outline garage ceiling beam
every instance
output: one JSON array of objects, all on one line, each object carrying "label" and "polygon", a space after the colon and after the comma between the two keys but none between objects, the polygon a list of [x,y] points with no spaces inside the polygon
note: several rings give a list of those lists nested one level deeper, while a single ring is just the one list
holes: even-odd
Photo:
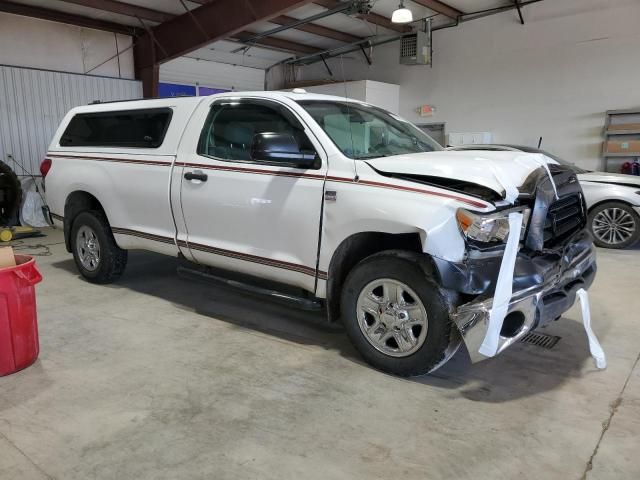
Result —
[{"label": "garage ceiling beam", "polygon": [[[390,43],[399,40],[404,35],[396,35],[390,38],[377,39],[366,39],[357,44],[349,46],[345,46],[334,49],[328,49],[323,51],[318,54],[294,59],[288,59],[281,62],[291,65],[309,65],[321,61],[325,62],[328,59],[360,50],[360,45],[365,44],[370,47],[374,47]],[[512,10],[518,8],[514,2],[513,4],[470,13],[463,13],[461,17],[450,23],[436,26],[432,28],[432,32],[458,26],[463,23]],[[545,0],[519,0],[518,3],[520,8],[541,2]]]},{"label": "garage ceiling beam", "polygon": [[[390,19],[384,16],[372,12],[365,15],[356,15],[357,17],[370,23],[403,33],[411,31],[411,28],[405,25],[397,24],[392,23]],[[338,0],[313,0],[313,3],[329,9],[335,8],[342,3]]]},{"label": "garage ceiling beam", "polygon": [[[311,0],[213,0],[151,28],[137,39],[134,49],[134,55],[136,70],[136,78],[141,79],[143,83],[143,94],[145,98],[157,96],[159,82],[158,78],[160,64],[189,53],[216,41],[232,37],[240,38],[252,34],[246,31],[247,27],[278,17],[291,10],[309,4]],[[262,38],[254,42],[273,47],[277,42],[282,49],[284,40],[269,38]],[[287,48],[292,48],[291,44],[287,41]]]},{"label": "garage ceiling beam", "polygon": [[[248,26],[262,22],[266,22],[285,13],[290,10],[308,4],[312,0],[246,0],[242,1],[234,0],[213,0],[208,3],[154,27],[140,38],[137,44],[138,55],[144,66],[165,62],[198,49],[207,44],[230,37],[244,31]],[[159,47],[152,58],[150,55],[151,51],[150,46],[155,43]]]},{"label": "garage ceiling beam", "polygon": [[[158,23],[163,23],[175,17],[173,14],[114,0],[60,0],[62,1],[113,13],[134,17]],[[314,24],[309,23],[292,27],[298,30],[341,41],[351,43],[361,40],[361,38],[340,31]],[[270,19],[270,22],[278,25],[286,25],[297,21],[297,19],[283,15]],[[302,47],[294,50],[287,48],[288,51],[295,51],[309,53],[310,49],[306,49]],[[195,2],[201,5],[208,4],[211,0],[199,0]]]},{"label": "garage ceiling beam", "polygon": [[[312,23],[307,23],[290,27],[293,29],[332,39],[343,42],[352,43],[361,40],[362,38],[351,34]],[[298,19],[284,15],[281,15],[270,20],[270,23],[283,26],[299,21]],[[189,0],[190,2],[204,5],[210,2],[212,0]]]},{"label": "garage ceiling beam", "polygon": [[95,19],[30,5],[14,3],[8,1],[0,0],[0,12],[8,13],[35,18],[57,22],[70,25],[133,36],[137,35],[140,31],[136,28],[112,22]]},{"label": "garage ceiling beam", "polygon": [[420,5],[430,9],[430,10],[448,17],[454,19],[454,20],[463,15],[463,12],[445,3],[438,0],[410,0],[413,2]]},{"label": "garage ceiling beam", "polygon": [[159,23],[167,21],[174,17],[172,14],[115,0],[61,0],[65,2],[112,13],[134,17],[138,17],[147,20]]},{"label": "garage ceiling beam", "polygon": [[322,49],[274,37],[265,37],[254,40],[250,39],[257,34],[248,31],[244,31],[233,35],[230,38],[240,41],[249,45],[264,46],[286,51],[291,52],[308,54],[321,52]]},{"label": "garage ceiling beam", "polygon": [[[363,38],[358,37],[351,34],[336,30],[316,24],[310,23],[305,23],[291,28],[320,36],[348,43],[357,42]],[[268,22],[278,25],[285,26],[297,21],[297,19],[283,15],[272,19]]]}]

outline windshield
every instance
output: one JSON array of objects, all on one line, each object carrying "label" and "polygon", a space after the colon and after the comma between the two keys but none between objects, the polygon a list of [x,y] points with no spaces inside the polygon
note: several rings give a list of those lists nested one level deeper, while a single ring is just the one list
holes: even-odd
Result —
[{"label": "windshield", "polygon": [[353,159],[365,159],[415,153],[438,151],[444,149],[438,143],[414,125],[381,109],[374,107],[351,102],[328,101],[324,100],[316,101],[310,100],[298,102],[313,118],[341,151],[345,155]]}]

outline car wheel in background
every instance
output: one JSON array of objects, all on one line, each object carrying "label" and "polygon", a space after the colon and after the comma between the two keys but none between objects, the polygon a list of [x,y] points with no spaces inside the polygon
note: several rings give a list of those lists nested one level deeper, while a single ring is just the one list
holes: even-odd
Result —
[{"label": "car wheel in background", "polygon": [[630,246],[637,242],[640,237],[640,218],[633,208],[626,204],[621,202],[606,202],[595,207],[589,214],[588,218],[590,231],[593,235],[595,244],[600,247],[616,249],[622,249]]}]

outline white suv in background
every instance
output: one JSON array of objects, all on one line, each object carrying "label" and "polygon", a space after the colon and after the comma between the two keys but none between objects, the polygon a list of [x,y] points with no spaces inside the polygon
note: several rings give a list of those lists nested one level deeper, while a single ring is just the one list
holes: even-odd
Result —
[{"label": "white suv in background", "polygon": [[[42,166],[51,221],[64,229],[66,244],[81,274],[92,283],[114,282],[124,272],[129,249],[143,249],[181,258],[197,272],[243,275],[247,283],[269,281],[273,288],[325,304],[329,322],[341,321],[357,350],[373,366],[402,376],[427,373],[444,363],[464,340],[473,362],[496,355],[530,331],[557,319],[574,303],[576,290],[590,286],[596,272],[594,250],[586,225],[586,206],[573,170],[522,152],[448,152],[414,125],[375,106],[342,98],[302,93],[237,92],[206,97],[161,99],[91,105],[73,109],[63,119]],[[505,298],[493,299],[498,282],[513,288]],[[500,273],[503,257],[512,257],[513,264]]]}]

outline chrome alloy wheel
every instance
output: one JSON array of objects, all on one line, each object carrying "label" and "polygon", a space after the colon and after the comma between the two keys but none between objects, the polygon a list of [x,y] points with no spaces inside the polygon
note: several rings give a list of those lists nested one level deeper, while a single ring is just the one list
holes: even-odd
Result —
[{"label": "chrome alloy wheel", "polygon": [[634,234],[637,227],[635,220],[629,212],[617,207],[611,207],[601,211],[593,218],[592,225],[592,230],[595,236],[602,242],[611,245],[621,244],[630,239]]},{"label": "chrome alloy wheel", "polygon": [[76,251],[81,264],[87,271],[94,271],[98,268],[100,260],[100,246],[99,241],[94,230],[86,225],[82,225],[78,230],[76,237]]},{"label": "chrome alloy wheel", "polygon": [[368,342],[379,351],[387,355],[395,357],[406,357],[416,352],[423,344],[426,338],[428,326],[428,320],[425,308],[417,294],[405,284],[396,280],[384,278],[372,281],[363,288],[358,297],[357,304],[358,325]]}]

